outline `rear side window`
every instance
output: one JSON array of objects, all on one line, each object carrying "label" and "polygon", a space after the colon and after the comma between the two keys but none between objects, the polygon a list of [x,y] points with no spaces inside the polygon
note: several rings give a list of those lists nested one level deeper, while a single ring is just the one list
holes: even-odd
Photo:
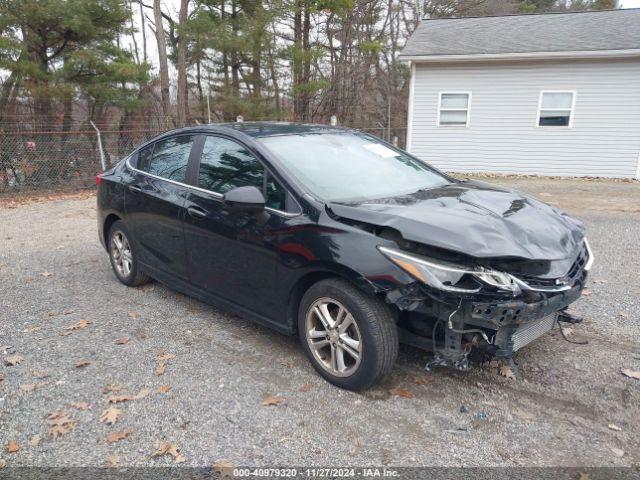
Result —
[{"label": "rear side window", "polygon": [[181,135],[157,142],[148,152],[145,150],[141,151],[138,160],[138,169],[153,175],[179,182],[185,182],[188,163],[190,153],[193,142],[193,136],[187,135]]},{"label": "rear side window", "polygon": [[245,186],[253,186],[261,190],[266,200],[266,206],[280,210],[285,210],[286,191],[269,175],[265,182],[265,170],[261,163],[242,145],[234,141],[221,137],[207,136],[202,153],[198,178],[198,186],[210,191],[223,194],[234,188]]}]

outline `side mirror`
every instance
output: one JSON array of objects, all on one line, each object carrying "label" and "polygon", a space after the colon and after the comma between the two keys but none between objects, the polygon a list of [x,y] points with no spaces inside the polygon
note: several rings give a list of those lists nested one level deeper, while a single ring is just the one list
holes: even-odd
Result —
[{"label": "side mirror", "polygon": [[261,191],[257,188],[253,186],[245,186],[232,189],[225,193],[223,197],[224,203],[230,208],[257,212],[263,210],[265,206],[265,199]]}]

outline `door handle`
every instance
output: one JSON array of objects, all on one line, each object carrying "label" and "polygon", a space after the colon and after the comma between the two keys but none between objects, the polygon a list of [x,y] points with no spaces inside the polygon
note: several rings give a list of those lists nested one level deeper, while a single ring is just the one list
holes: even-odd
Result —
[{"label": "door handle", "polygon": [[203,218],[207,216],[208,212],[201,208],[196,206],[191,206],[187,208],[187,210],[188,214],[193,217],[198,218]]},{"label": "door handle", "polygon": [[131,185],[128,187],[130,191],[135,192],[142,192],[142,187],[141,187],[138,185]]}]

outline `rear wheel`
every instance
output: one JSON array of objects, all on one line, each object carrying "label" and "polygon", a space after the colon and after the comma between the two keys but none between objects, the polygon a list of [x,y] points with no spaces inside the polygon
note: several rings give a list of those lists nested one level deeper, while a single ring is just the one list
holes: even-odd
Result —
[{"label": "rear wheel", "polygon": [[117,278],[124,284],[128,286],[138,286],[148,282],[151,279],[143,272],[140,269],[130,237],[129,233],[122,221],[118,220],[111,226],[108,236],[108,250],[112,268]]},{"label": "rear wheel", "polygon": [[372,385],[392,370],[398,351],[398,338],[395,317],[391,308],[379,299],[366,295],[351,284],[341,279],[327,279],[319,282],[311,287],[305,294],[300,304],[298,321],[299,335],[305,351],[313,366],[325,379],[339,387],[352,390],[364,389]]}]

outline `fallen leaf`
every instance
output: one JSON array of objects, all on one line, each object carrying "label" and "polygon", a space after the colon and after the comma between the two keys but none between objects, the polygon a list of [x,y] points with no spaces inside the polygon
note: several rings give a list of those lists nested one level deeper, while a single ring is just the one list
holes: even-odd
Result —
[{"label": "fallen leaf", "polygon": [[70,331],[61,331],[60,333],[59,331],[59,336],[68,336],[72,334],[74,332]]},{"label": "fallen leaf", "polygon": [[157,355],[157,359],[158,361],[163,363],[171,360],[175,360],[176,359],[176,355],[172,353],[162,352]]},{"label": "fallen leaf", "polygon": [[163,363],[162,363],[157,366],[156,367],[154,371],[155,373],[155,375],[159,376],[164,374],[166,370],[166,365]]},{"label": "fallen leaf", "polygon": [[514,373],[512,368],[508,365],[502,365],[499,369],[499,374],[504,377],[511,380],[516,380],[516,378],[515,373]]},{"label": "fallen leaf", "polygon": [[88,360],[84,360],[84,359],[79,361],[75,364],[75,368],[82,368],[87,366],[91,364],[92,362]]},{"label": "fallen leaf", "polygon": [[39,274],[44,277],[49,277],[53,275],[53,273],[46,271],[42,272]]},{"label": "fallen leaf", "polygon": [[78,410],[86,410],[90,408],[90,404],[86,402],[78,402],[71,404],[72,407]]},{"label": "fallen leaf", "polygon": [[122,414],[122,409],[111,407],[104,410],[101,414],[99,418],[100,422],[106,423],[110,425],[114,424]]},{"label": "fallen leaf", "polygon": [[20,355],[16,354],[12,355],[11,355],[4,357],[4,361],[7,366],[15,366],[23,362],[24,358]]},{"label": "fallen leaf", "polygon": [[37,378],[44,378],[49,377],[49,374],[46,372],[39,370],[35,369],[31,371],[31,373],[32,375]]},{"label": "fallen leaf", "polygon": [[4,381],[5,379],[5,375],[2,373],[0,373],[0,382]]},{"label": "fallen leaf", "polygon": [[35,435],[28,441],[29,446],[33,447],[38,446],[41,442],[42,439],[40,435]]},{"label": "fallen leaf", "polygon": [[405,389],[399,388],[394,388],[390,390],[389,391],[390,394],[404,398],[413,398],[414,396],[413,392],[410,391]]},{"label": "fallen leaf", "polygon": [[38,389],[40,389],[47,385],[47,383],[45,382],[39,382],[41,383],[29,384],[21,385],[20,388],[20,392],[23,393],[30,393]]},{"label": "fallen leaf", "polygon": [[171,390],[171,386],[169,385],[164,385],[160,387],[159,387],[157,391],[159,393],[167,393]]},{"label": "fallen leaf", "polygon": [[592,292],[589,290],[583,290],[582,292],[582,296],[586,296],[587,297],[592,295]]},{"label": "fallen leaf", "polygon": [[613,447],[610,447],[611,451],[618,457],[622,457],[625,455],[625,451],[624,450]]},{"label": "fallen leaf", "polygon": [[112,444],[124,439],[131,435],[133,433],[133,429],[129,427],[117,432],[113,432],[108,435],[107,438],[108,443]]},{"label": "fallen leaf", "polygon": [[584,472],[580,472],[579,475],[579,479],[577,480],[590,480],[590,477],[588,473]]},{"label": "fallen leaf", "polygon": [[84,319],[82,319],[77,322],[69,327],[68,326],[65,330],[69,331],[73,331],[80,330],[87,328],[91,323],[92,325],[92,321]]},{"label": "fallen leaf", "polygon": [[625,376],[635,379],[640,380],[640,371],[633,371],[629,369],[624,369],[620,372]]},{"label": "fallen leaf", "polygon": [[536,416],[526,411],[520,409],[516,409],[513,412],[514,416],[522,420],[528,421],[532,421],[536,419]]},{"label": "fallen leaf", "polygon": [[355,455],[363,448],[364,444],[362,440],[363,439],[357,438],[354,443],[354,445],[353,449],[350,450],[350,455]]},{"label": "fallen leaf", "polygon": [[155,452],[150,457],[156,457],[166,455],[170,455],[174,458],[174,463],[182,463],[186,461],[186,457],[179,453],[179,449],[171,443],[167,441],[163,441]]},{"label": "fallen leaf", "polygon": [[141,314],[137,312],[133,311],[129,312],[128,311],[128,316],[133,319],[137,319],[140,318]]},{"label": "fallen leaf", "polygon": [[66,412],[62,411],[58,411],[51,413],[48,417],[49,431],[49,435],[54,438],[70,433],[74,429],[76,425],[76,421],[71,418]]},{"label": "fallen leaf", "polygon": [[107,401],[109,404],[116,403],[121,403],[129,401],[134,399],[134,397],[130,395],[126,394],[124,395],[116,395],[108,397]]},{"label": "fallen leaf", "polygon": [[118,466],[119,462],[119,456],[115,453],[111,453],[107,458],[105,465],[106,468],[114,468]]},{"label": "fallen leaf", "polygon": [[134,400],[138,400],[146,398],[151,392],[151,390],[146,388],[144,388],[140,390],[138,394],[133,397]]},{"label": "fallen leaf", "polygon": [[0,459],[0,469],[2,469],[6,467],[6,461],[2,459]]},{"label": "fallen leaf", "polygon": [[627,312],[622,311],[618,313],[618,315],[619,317],[625,320],[627,320],[631,317],[630,316]]},{"label": "fallen leaf", "polygon": [[299,392],[304,392],[302,393],[308,392],[314,388],[315,388],[315,384],[311,383],[307,383],[298,388]]},{"label": "fallen leaf", "polygon": [[212,469],[222,477],[220,478],[233,478],[233,470],[235,469],[235,465],[231,462],[226,460],[219,460],[212,464]]},{"label": "fallen leaf", "polygon": [[8,453],[15,453],[19,451],[20,449],[20,445],[14,440],[10,440],[5,447],[5,451]]},{"label": "fallen leaf", "polygon": [[28,333],[32,333],[36,331],[40,330],[41,327],[39,326],[30,326],[26,328],[26,332]]},{"label": "fallen leaf", "polygon": [[433,381],[433,377],[423,376],[414,376],[413,378],[413,382],[417,385],[425,385],[429,384]]},{"label": "fallen leaf", "polygon": [[285,399],[281,397],[278,397],[269,395],[262,400],[261,404],[264,406],[276,406],[284,403]]},{"label": "fallen leaf", "polygon": [[569,327],[562,327],[563,332],[566,337],[568,337],[572,335],[573,333],[573,328]]},{"label": "fallen leaf", "polygon": [[117,345],[123,345],[129,343],[130,339],[128,337],[125,337],[118,339],[113,342]]},{"label": "fallen leaf", "polygon": [[615,431],[620,431],[622,430],[621,427],[620,427],[616,425],[611,423],[612,424],[608,424],[608,428]]},{"label": "fallen leaf", "polygon": [[123,390],[124,388],[123,386],[115,384],[108,384],[108,385],[102,388],[101,390],[103,394],[110,393],[117,393]]}]

